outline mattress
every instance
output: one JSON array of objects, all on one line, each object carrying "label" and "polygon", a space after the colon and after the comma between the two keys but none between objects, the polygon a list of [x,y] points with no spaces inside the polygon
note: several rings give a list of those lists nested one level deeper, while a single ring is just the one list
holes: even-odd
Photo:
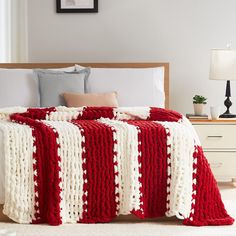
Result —
[{"label": "mattress", "polygon": [[5,191],[4,187],[5,175],[5,170],[4,165],[5,167],[4,151],[3,138],[3,133],[0,127],[0,204],[4,204],[5,198]]}]

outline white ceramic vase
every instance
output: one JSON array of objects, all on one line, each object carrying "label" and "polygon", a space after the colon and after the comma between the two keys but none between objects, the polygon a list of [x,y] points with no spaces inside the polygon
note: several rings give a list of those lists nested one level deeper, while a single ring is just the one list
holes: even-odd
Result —
[{"label": "white ceramic vase", "polygon": [[203,115],[204,105],[206,104],[195,104],[194,102],[193,106],[194,104],[194,114],[197,115]]}]

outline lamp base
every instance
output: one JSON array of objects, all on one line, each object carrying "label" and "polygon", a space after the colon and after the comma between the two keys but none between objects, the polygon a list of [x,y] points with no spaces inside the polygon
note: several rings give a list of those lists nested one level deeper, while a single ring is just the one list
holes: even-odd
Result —
[{"label": "lamp base", "polygon": [[221,115],[220,114],[219,118],[227,118],[225,119],[232,118],[236,118],[236,115],[234,114],[229,113],[225,113]]},{"label": "lamp base", "polygon": [[236,118],[236,115],[235,114],[231,114],[229,108],[230,110],[230,108],[232,105],[232,103],[230,99],[231,95],[230,81],[228,80],[227,79],[226,88],[226,94],[225,92],[226,100],[224,101],[224,105],[225,105],[227,109],[226,112],[219,116],[219,118],[227,118],[225,119],[232,118]]}]

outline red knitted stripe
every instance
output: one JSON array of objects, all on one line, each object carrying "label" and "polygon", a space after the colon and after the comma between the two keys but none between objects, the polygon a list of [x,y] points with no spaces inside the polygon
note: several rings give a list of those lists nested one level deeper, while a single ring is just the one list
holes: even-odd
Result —
[{"label": "red knitted stripe", "polygon": [[35,215],[36,220],[32,223],[48,223],[52,225],[58,225],[62,223],[60,216],[60,194],[61,190],[59,186],[61,180],[59,177],[60,168],[59,165],[60,158],[58,155],[58,149],[59,145],[57,143],[58,133],[46,125],[41,122],[32,119],[27,117],[21,116],[21,114],[15,114],[11,116],[11,120],[16,122],[30,126],[33,130],[32,134],[35,139],[34,144],[36,148],[36,152],[34,152],[33,157],[37,162],[33,165],[33,169],[37,171],[37,178],[35,175],[34,179],[36,180],[35,191],[35,203],[39,203],[39,206],[35,205],[36,214]]},{"label": "red knitted stripe", "polygon": [[84,191],[88,191],[88,195],[86,199],[87,201],[85,208],[88,209],[84,212],[83,219],[79,221],[83,223],[108,222],[111,221],[116,215],[115,188],[115,183],[114,178],[115,178],[113,158],[114,157],[114,153],[113,149],[114,145],[113,136],[113,132],[111,128],[103,124],[96,121],[87,121],[73,121],[72,123],[80,127],[84,130],[85,144],[85,149],[86,163],[83,164],[83,169],[87,169],[87,177],[88,183],[84,183]]},{"label": "red knitted stripe", "polygon": [[167,144],[166,146],[167,138],[165,128],[161,125],[153,122],[141,121],[130,121],[127,123],[137,126],[140,130],[139,137],[141,156],[141,170],[142,178],[141,176],[143,199],[142,197],[144,215],[139,215],[140,212],[133,212],[140,217],[157,217],[164,216],[166,211],[167,187]]},{"label": "red knitted stripe", "polygon": [[204,155],[202,148],[198,146],[195,151],[194,156],[197,160],[197,164],[193,164],[197,169],[197,174],[194,174],[194,176],[197,180],[197,184],[192,187],[196,190],[194,212],[191,216],[191,218],[185,220],[184,223],[186,225],[200,226],[213,225],[230,225],[234,223],[234,219],[229,216],[226,211],[223,203],[221,197],[216,181],[210,169],[210,167]]},{"label": "red knitted stripe", "polygon": [[148,119],[148,120],[157,121],[167,121],[176,122],[182,119],[182,115],[179,113],[175,111],[171,110],[163,109],[161,108],[151,107],[150,111],[150,115]]},{"label": "red knitted stripe", "polygon": [[61,170],[61,168],[59,164],[61,162],[61,158],[58,154],[58,148],[60,148],[59,139],[59,135],[56,129],[46,126],[45,131],[45,135],[47,135],[46,142],[44,140],[44,145],[45,154],[44,158],[48,160],[48,164],[46,165],[47,169],[47,178],[48,184],[47,182],[48,194],[48,200],[47,219],[48,223],[52,225],[57,225],[62,224],[62,222],[60,214],[60,207],[61,197],[60,195],[61,191],[60,184],[62,180],[59,174]]},{"label": "red knitted stripe", "polygon": [[23,113],[19,113],[20,116],[23,117],[27,117],[32,119],[45,120],[46,120],[46,116],[50,114],[51,113],[56,111],[56,108],[55,107],[51,107],[49,108],[28,108],[27,111]]},{"label": "red knitted stripe", "polygon": [[41,144],[43,139],[42,134],[42,133],[32,127],[32,135],[34,139],[34,144],[33,142],[34,147],[33,158],[34,181],[35,201],[35,206],[34,204],[35,212],[34,219],[32,223],[36,224],[37,223],[41,223],[45,221],[43,217],[44,213],[44,207],[43,209],[44,203],[44,199],[43,192],[44,194],[43,188],[43,184],[42,165],[42,156],[43,154],[41,149],[40,151]]},{"label": "red knitted stripe", "polygon": [[114,118],[113,108],[111,107],[86,107],[83,111],[82,115],[79,115],[77,119],[82,120],[94,120],[102,118],[107,118],[111,119]]}]

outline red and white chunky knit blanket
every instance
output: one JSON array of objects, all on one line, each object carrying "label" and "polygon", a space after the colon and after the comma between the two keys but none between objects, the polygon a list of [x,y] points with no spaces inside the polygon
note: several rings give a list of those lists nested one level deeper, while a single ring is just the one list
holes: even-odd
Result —
[{"label": "red and white chunky knit blanket", "polygon": [[53,225],[58,225],[64,223],[87,223],[108,222],[118,215],[131,213],[141,218],[168,216],[175,216],[184,220],[183,224],[196,226],[211,225],[229,225],[234,221],[226,212],[216,183],[193,128],[187,119],[176,112],[157,108],[97,108],[87,107],[75,108],[58,107],[54,108],[33,109],[19,108],[15,110],[0,110],[0,126],[4,134],[5,150],[5,198],[4,213],[13,220],[20,223],[47,223]]}]

